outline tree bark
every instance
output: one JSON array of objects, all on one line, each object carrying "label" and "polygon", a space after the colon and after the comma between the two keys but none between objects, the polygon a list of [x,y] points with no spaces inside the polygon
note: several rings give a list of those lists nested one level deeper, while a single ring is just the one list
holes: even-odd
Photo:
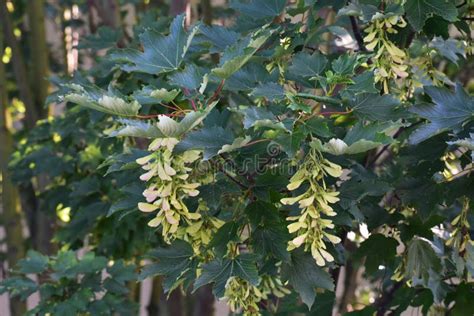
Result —
[{"label": "tree bark", "polygon": [[33,128],[39,117],[39,114],[35,106],[32,92],[30,88],[25,64],[23,56],[13,31],[13,26],[11,18],[6,5],[6,0],[0,0],[0,21],[3,25],[3,31],[5,42],[12,50],[12,62],[13,70],[16,80],[21,100],[22,100],[25,105],[26,110],[25,119],[25,124],[27,128]]},{"label": "tree bark", "polygon": [[214,296],[212,292],[212,287],[209,285],[199,288],[195,294],[195,302],[192,315],[195,316],[209,316],[214,315]]},{"label": "tree bark", "polygon": [[205,24],[210,25],[212,24],[213,17],[212,6],[211,0],[201,0],[202,19]]},{"label": "tree bark", "polygon": [[108,26],[112,28],[116,28],[120,26],[121,22],[120,11],[120,6],[117,0],[90,0],[91,4],[94,6],[97,11],[98,15],[102,21],[104,25]]},{"label": "tree bark", "polygon": [[159,277],[154,277],[152,283],[152,288],[150,301],[148,306],[147,307],[148,315],[151,316],[160,316],[164,315],[164,314],[161,307],[161,303],[163,294],[161,282],[161,278]]},{"label": "tree bark", "polygon": [[[21,211],[19,199],[18,190],[13,184],[10,178],[10,174],[8,168],[8,161],[13,149],[13,143],[10,131],[7,122],[7,104],[8,100],[6,88],[6,77],[4,64],[0,60],[0,145],[0,170],[2,177],[2,194],[1,198],[2,206],[2,223],[6,232],[7,254],[7,261],[10,269],[14,267],[20,258],[24,256],[25,251],[22,230]],[[26,304],[17,298],[11,298],[10,305],[11,315],[23,315],[26,311]],[[2,26],[0,24],[0,52],[4,51]]]},{"label": "tree bark", "polygon": [[30,43],[30,48],[32,52],[31,61],[31,79],[34,102],[37,108],[40,118],[47,116],[48,111],[45,105],[45,101],[48,95],[48,90],[49,84],[48,80],[49,66],[49,57],[48,48],[46,40],[45,21],[44,4],[45,6],[44,0],[36,0],[30,2],[27,6],[30,31],[29,37]]},{"label": "tree bark", "polygon": [[[27,7],[27,12],[29,20],[30,34],[29,38],[30,48],[33,53],[31,60],[31,79],[34,103],[40,118],[48,116],[48,110],[45,106],[45,101],[48,95],[49,85],[48,79],[49,67],[49,57],[46,39],[44,8],[45,4],[44,0],[34,0]],[[35,248],[39,251],[46,254],[51,254],[55,252],[56,248],[51,242],[54,235],[54,217],[51,217],[49,213],[45,212],[41,206],[35,210],[35,229],[36,235],[32,236]],[[37,179],[38,186],[37,191],[42,192],[49,182],[49,180],[46,175],[39,175]]]}]

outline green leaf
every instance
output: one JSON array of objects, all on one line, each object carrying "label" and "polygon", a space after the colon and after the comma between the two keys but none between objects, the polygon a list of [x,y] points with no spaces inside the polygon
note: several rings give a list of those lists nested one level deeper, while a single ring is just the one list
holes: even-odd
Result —
[{"label": "green leaf", "polygon": [[217,256],[224,256],[227,251],[227,246],[231,241],[238,242],[239,239],[238,232],[241,224],[235,221],[231,221],[226,223],[219,228],[213,236],[211,241],[209,245],[211,248],[215,248]]},{"label": "green leaf", "polygon": [[459,40],[453,39],[452,38],[445,40],[440,37],[436,37],[430,42],[430,47],[435,48],[440,54],[448,59],[457,65],[458,59],[459,61],[459,56],[466,58],[466,48],[464,42]]},{"label": "green leaf", "polygon": [[118,137],[123,136],[132,137],[151,138],[151,139],[163,137],[165,136],[158,128],[156,125],[144,121],[132,120],[121,120],[118,122],[122,123],[122,126],[115,130],[109,133],[109,136],[114,137]]},{"label": "green leaf", "polygon": [[19,296],[21,300],[25,300],[32,294],[38,290],[38,286],[35,281],[34,281],[29,278],[25,277],[11,277],[0,282],[0,294],[4,293],[9,292],[11,297],[17,297]]},{"label": "green leaf", "polygon": [[320,137],[329,137],[333,136],[333,134],[329,127],[327,122],[326,119],[318,117],[314,117],[310,119],[302,122],[302,129],[303,129],[305,133],[309,134],[310,133]]},{"label": "green leaf", "polygon": [[448,296],[455,304],[450,310],[450,315],[459,316],[474,315],[474,304],[472,304],[473,290],[472,283],[460,283],[456,288],[454,292],[449,294]]},{"label": "green leaf", "polygon": [[265,83],[261,84],[255,88],[254,88],[250,94],[251,95],[255,97],[263,97],[269,100],[270,101],[280,101],[284,99],[285,97],[285,92],[282,86],[276,83],[272,82],[268,83]]},{"label": "green leaf", "polygon": [[283,123],[278,121],[275,115],[264,107],[251,106],[243,110],[244,114],[244,118],[243,123],[245,130],[253,127],[256,129],[264,127],[275,129],[287,130]]},{"label": "green leaf", "polygon": [[49,260],[47,256],[45,256],[40,253],[33,250],[29,250],[26,257],[18,262],[19,272],[27,274],[32,273],[42,273],[47,269]]},{"label": "green leaf", "polygon": [[289,261],[290,255],[287,250],[287,246],[290,236],[286,227],[287,223],[280,218],[278,209],[273,204],[260,201],[250,203],[246,208],[245,212],[251,222],[252,226],[250,241],[255,253],[272,256],[277,259],[283,261]]},{"label": "green leaf", "polygon": [[63,96],[64,101],[70,102],[89,108],[102,112],[114,115],[127,116],[136,116],[141,107],[141,105],[136,101],[129,102],[120,97],[115,95],[112,91],[105,91],[93,85],[85,85],[81,86],[76,84],[70,84],[66,86],[70,88],[70,92]]},{"label": "green leaf", "polygon": [[254,19],[261,19],[279,16],[285,8],[286,4],[286,0],[231,0],[230,7],[237,11]]},{"label": "green leaf", "polygon": [[353,74],[355,68],[357,63],[357,55],[344,54],[344,55],[339,56],[337,59],[332,62],[332,68],[337,75],[341,76],[345,76]]},{"label": "green leaf", "polygon": [[143,46],[143,52],[133,49],[125,49],[114,52],[111,56],[112,60],[122,63],[121,69],[128,72],[140,72],[150,74],[156,74],[168,72],[178,69],[186,54],[193,38],[197,31],[197,27],[195,27],[187,34],[184,28],[185,16],[180,14],[173,21],[170,27],[170,34],[165,36],[150,28],[140,35],[140,40]]},{"label": "green leaf", "polygon": [[114,29],[107,26],[102,26],[97,29],[96,34],[88,35],[81,39],[79,45],[76,47],[79,49],[84,49],[89,48],[95,50],[100,50],[115,47],[123,35],[121,29]]},{"label": "green leaf", "polygon": [[175,85],[191,90],[196,90],[200,87],[204,77],[205,73],[204,69],[196,66],[192,64],[185,66],[184,70],[177,72],[170,76],[170,82]]},{"label": "green leaf", "polygon": [[433,136],[448,130],[453,130],[460,129],[466,122],[471,121],[474,117],[474,98],[470,97],[464,90],[460,84],[456,84],[455,94],[444,88],[434,87],[430,86],[425,88],[425,92],[429,95],[435,104],[433,105],[420,105],[412,108],[411,111],[431,122],[419,128],[411,134],[409,141],[413,144],[419,143]]},{"label": "green leaf", "polygon": [[183,152],[187,150],[194,149],[204,150],[203,158],[205,161],[217,155],[218,153],[223,147],[225,145],[233,144],[234,138],[232,134],[225,130],[222,127],[214,126],[211,127],[205,127],[199,130],[192,132],[185,136],[185,138],[176,145],[175,150],[177,152]]},{"label": "green leaf", "polygon": [[348,155],[361,153],[375,148],[381,145],[389,144],[393,142],[393,138],[389,136],[395,131],[402,126],[402,124],[390,122],[382,123],[370,123],[366,125],[359,122],[350,129],[343,140],[333,138],[328,142],[324,144],[318,139],[314,140],[311,146],[315,146],[320,150],[335,155],[342,155],[346,154]]},{"label": "green leaf", "polygon": [[374,72],[365,72],[356,76],[352,79],[354,84],[349,85],[341,92],[345,95],[350,96],[351,94],[354,95],[365,93],[377,93],[379,92],[377,88],[375,88],[374,76]]},{"label": "green leaf", "polygon": [[155,105],[161,102],[168,103],[172,101],[179,95],[180,91],[175,89],[169,90],[162,88],[157,88],[153,86],[144,86],[141,90],[134,92],[133,96],[140,104],[145,105],[145,104],[150,105]]},{"label": "green leaf", "polygon": [[255,228],[252,232],[252,236],[251,243],[255,252],[261,254],[270,255],[279,260],[284,261],[288,261],[290,258],[289,253],[287,250],[287,245],[290,238],[286,225],[283,224],[279,225],[276,223],[273,225],[263,226],[259,226]]},{"label": "green leaf", "polygon": [[301,130],[297,130],[290,134],[284,134],[277,137],[274,141],[275,143],[279,144],[289,157],[294,157],[294,156],[300,148],[303,140],[304,140],[305,136],[305,135]]},{"label": "green leaf", "polygon": [[282,276],[284,280],[288,280],[289,283],[300,296],[303,302],[311,309],[315,299],[317,289],[325,289],[330,291],[334,291],[334,284],[332,278],[327,272],[317,265],[311,255],[298,249],[292,252],[290,263],[283,263],[282,268]]},{"label": "green leaf", "polygon": [[166,248],[158,248],[149,252],[148,256],[158,261],[157,263],[153,263],[145,266],[141,272],[139,278],[141,280],[158,275],[164,276],[163,285],[165,292],[170,292],[185,281],[185,276],[193,267],[193,257],[194,255],[192,247],[184,241],[176,240],[173,244]]},{"label": "green leaf", "polygon": [[211,53],[215,53],[224,51],[226,47],[230,46],[237,42],[240,36],[239,33],[233,31],[227,28],[222,26],[216,25],[208,26],[204,25],[199,27],[199,33],[203,35],[207,41],[213,44],[210,50]]},{"label": "green leaf", "polygon": [[266,41],[273,32],[265,28],[256,32],[256,33],[238,41],[235,45],[229,47],[225,50],[219,67],[212,69],[212,73],[223,79],[227,79],[234,73],[244,66],[257,51]]},{"label": "green leaf", "polygon": [[399,105],[399,101],[394,97],[390,95],[383,95],[364,93],[355,96],[355,98],[351,101],[349,105],[354,112],[354,114],[360,118],[365,119],[377,121],[386,121],[399,119],[395,108]]},{"label": "green leaf", "polygon": [[387,266],[395,262],[396,254],[397,254],[396,250],[398,243],[395,238],[387,237],[381,234],[373,234],[366,240],[361,244],[355,255],[358,258],[367,257],[365,264],[367,273],[374,274],[378,271],[379,265]]},{"label": "green leaf", "polygon": [[96,273],[100,273],[107,265],[107,258],[101,256],[97,256],[92,252],[88,252],[73,266],[69,269],[69,273],[78,274]]},{"label": "green leaf", "polygon": [[292,64],[287,70],[295,76],[300,76],[305,78],[316,77],[322,73],[326,67],[327,63],[327,59],[325,56],[318,53],[308,54],[309,53],[300,52],[293,57]]},{"label": "green leaf", "polygon": [[456,21],[458,13],[455,5],[453,2],[442,0],[407,0],[404,6],[408,21],[417,32],[421,30],[426,20],[431,14],[435,14],[440,16],[446,20],[452,22]]},{"label": "green leaf", "polygon": [[473,276],[474,278],[474,242],[472,241],[471,241],[467,243],[466,248],[466,254],[465,258],[466,262],[466,267],[472,278]]},{"label": "green leaf", "polygon": [[235,139],[234,140],[232,144],[228,145],[224,145],[218,152],[218,154],[220,154],[234,151],[243,147],[244,147],[250,142],[251,138],[250,136],[245,136],[245,138],[243,137],[239,137]]},{"label": "green leaf", "polygon": [[439,258],[429,243],[423,239],[419,238],[415,238],[409,243],[407,251],[407,259],[406,264],[405,275],[410,278],[422,279],[427,282],[430,277],[430,273],[437,273],[441,272],[441,262]]},{"label": "green leaf", "polygon": [[256,257],[251,254],[242,254],[233,259],[223,258],[219,258],[202,265],[202,273],[198,279],[194,282],[194,291],[195,291],[202,286],[210,283],[214,283],[213,292],[219,299],[224,296],[226,282],[231,277],[239,277],[247,281],[256,286],[260,281],[257,269],[255,263]]},{"label": "green leaf", "polygon": [[278,75],[276,71],[269,73],[261,63],[253,63],[248,63],[238,71],[236,72],[226,80],[225,89],[230,91],[234,91],[251,90],[260,83],[270,82],[278,80]]}]

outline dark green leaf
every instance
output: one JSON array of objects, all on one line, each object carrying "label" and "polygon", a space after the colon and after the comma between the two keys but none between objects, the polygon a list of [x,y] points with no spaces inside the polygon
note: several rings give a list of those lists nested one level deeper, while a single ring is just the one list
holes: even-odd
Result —
[{"label": "dark green leaf", "polygon": [[451,22],[456,21],[458,12],[454,3],[449,1],[441,0],[408,0],[405,4],[405,11],[407,15],[408,20],[413,27],[416,31],[420,31],[429,15],[434,14],[438,15]]},{"label": "dark green leaf", "polygon": [[258,272],[255,263],[255,256],[250,254],[242,254],[232,259],[224,258],[216,259],[202,266],[202,273],[194,284],[194,291],[195,291],[202,286],[210,283],[214,283],[213,292],[219,298],[223,297],[227,280],[231,277],[239,277],[249,282],[253,285],[258,285],[259,281]]},{"label": "dark green leaf", "polygon": [[132,49],[125,49],[115,52],[111,56],[114,61],[123,63],[121,68],[128,72],[140,72],[150,74],[157,74],[165,72],[169,72],[178,69],[186,54],[192,39],[197,31],[196,27],[191,30],[190,33],[186,33],[184,27],[185,15],[179,15],[173,21],[170,28],[170,34],[165,36],[150,28],[140,35],[140,40],[143,46],[143,52]]},{"label": "dark green leaf", "polygon": [[19,272],[27,274],[32,273],[41,273],[47,269],[48,265],[48,257],[43,255],[40,253],[33,250],[29,250],[25,259],[23,259],[18,262]]},{"label": "dark green leaf", "polygon": [[183,152],[187,150],[194,149],[199,149],[204,151],[203,158],[207,160],[217,155],[224,145],[228,145],[233,143],[234,139],[233,135],[222,128],[223,127],[214,126],[212,127],[205,127],[199,130],[189,133],[185,137],[174,149],[178,152]]},{"label": "dark green leaf", "polygon": [[327,272],[317,265],[311,255],[298,249],[293,251],[291,257],[291,262],[282,264],[282,277],[289,282],[289,283],[299,294],[302,300],[308,306],[309,310],[312,306],[316,297],[316,289],[324,289],[332,291],[334,290],[334,284],[332,278]]},{"label": "dark green leaf", "polygon": [[463,124],[474,118],[474,98],[470,97],[464,90],[461,85],[457,84],[454,93],[444,88],[432,87],[425,87],[425,91],[432,99],[435,105],[422,105],[412,108],[411,111],[428,120],[431,122],[416,130],[410,137],[410,143],[416,144],[442,132],[449,130],[453,130],[461,128]]}]

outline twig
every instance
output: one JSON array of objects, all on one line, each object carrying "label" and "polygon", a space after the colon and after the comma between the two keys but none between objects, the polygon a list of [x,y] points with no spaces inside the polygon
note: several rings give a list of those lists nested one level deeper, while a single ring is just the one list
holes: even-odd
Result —
[{"label": "twig", "polygon": [[343,103],[343,101],[331,97],[323,96],[319,96],[306,93],[299,93],[295,95],[297,97],[315,100],[315,101],[332,105],[341,106]]},{"label": "twig", "polygon": [[243,189],[248,190],[249,188],[249,187],[241,182],[231,175],[221,166],[219,166],[219,171],[220,171],[231,180],[238,185]]},{"label": "twig", "polygon": [[350,20],[353,33],[356,40],[361,51],[366,52],[367,50],[365,46],[364,41],[359,28],[356,20],[354,16],[350,16]]},{"label": "twig", "polygon": [[474,167],[470,167],[472,168],[465,169],[462,171],[448,178],[446,178],[446,182],[448,182],[459,178],[465,176],[463,175],[468,175],[472,172],[474,172]]},{"label": "twig", "polygon": [[[195,111],[197,111],[197,109],[194,99],[190,98],[192,99],[189,99],[194,110]],[[186,96],[189,96],[190,94],[189,90],[187,88],[183,88],[183,91]]]},{"label": "twig", "polygon": [[263,142],[270,141],[270,139],[261,139],[253,141],[252,141],[242,146],[242,147],[246,147],[251,146],[258,143]]},{"label": "twig", "polygon": [[179,116],[179,113],[172,113],[168,114],[164,113],[160,113],[158,114],[140,115],[136,115],[135,118],[140,119],[151,119],[156,118],[160,116],[176,117]]},{"label": "twig", "polygon": [[215,100],[219,95],[220,94],[225,83],[225,79],[223,79],[220,83],[218,87],[217,88],[214,93],[208,101],[207,103],[209,104]]},{"label": "twig", "polygon": [[352,113],[352,110],[348,110],[350,111],[336,111],[322,112],[316,114],[318,115],[328,116],[335,115],[343,115]]},{"label": "twig", "polygon": [[378,308],[377,309],[376,315],[379,316],[383,316],[388,309],[390,302],[393,300],[395,292],[403,285],[403,282],[396,282],[389,291],[388,291],[377,300],[374,305]]},{"label": "twig", "polygon": [[415,31],[411,30],[410,31],[407,37],[405,44],[405,48],[409,48],[409,47],[411,44],[415,36]]}]

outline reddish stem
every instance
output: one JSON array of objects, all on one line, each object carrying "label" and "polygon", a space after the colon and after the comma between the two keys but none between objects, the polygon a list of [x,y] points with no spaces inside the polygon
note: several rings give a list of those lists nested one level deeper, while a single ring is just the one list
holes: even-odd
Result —
[{"label": "reddish stem", "polygon": [[161,113],[159,114],[141,115],[136,115],[135,118],[140,119],[151,119],[156,118],[162,115],[170,117],[174,117],[179,116],[179,113],[175,113],[165,114]]},{"label": "reddish stem", "polygon": [[221,92],[225,82],[225,79],[223,79],[220,83],[218,87],[217,88],[214,93],[208,101],[208,105],[209,104],[215,100],[219,95]]}]

